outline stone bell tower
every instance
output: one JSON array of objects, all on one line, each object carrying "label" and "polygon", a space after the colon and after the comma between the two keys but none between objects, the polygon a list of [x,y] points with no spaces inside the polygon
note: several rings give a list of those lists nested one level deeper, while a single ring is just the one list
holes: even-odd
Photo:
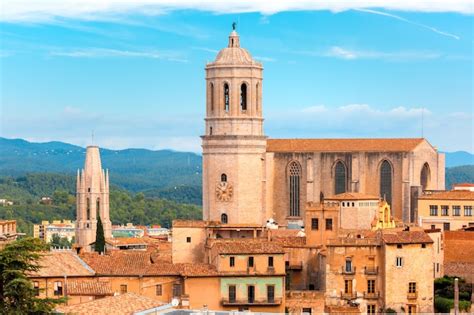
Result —
[{"label": "stone bell tower", "polygon": [[220,51],[214,62],[206,64],[206,106],[205,133],[202,137],[203,157],[203,214],[204,220],[220,221],[224,223],[235,224],[245,223],[262,224],[268,219],[265,213],[264,194],[266,138],[263,131],[262,104],[262,80],[263,68],[262,64],[253,60],[249,52],[240,47],[240,40],[234,25],[228,41],[228,46]]},{"label": "stone bell tower", "polygon": [[108,170],[104,171],[101,166],[101,162],[99,150],[98,146],[88,146],[86,150],[85,168],[81,171],[78,170],[76,188],[77,186],[76,199],[77,218],[76,225],[76,245],[87,251],[89,250],[89,244],[95,241],[96,237],[97,221],[99,215],[103,225],[105,238],[111,238],[111,222],[109,216],[109,179]]}]

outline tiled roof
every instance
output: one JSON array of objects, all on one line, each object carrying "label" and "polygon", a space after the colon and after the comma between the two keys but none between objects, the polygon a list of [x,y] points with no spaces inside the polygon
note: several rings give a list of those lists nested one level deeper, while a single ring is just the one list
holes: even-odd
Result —
[{"label": "tiled roof", "polygon": [[474,263],[474,232],[468,231],[444,231],[444,259],[446,263],[451,262],[459,262]]},{"label": "tiled roof", "polygon": [[421,196],[420,195],[419,199],[432,200],[474,200],[474,191],[464,190],[453,190],[451,191],[439,192]]},{"label": "tiled roof", "polygon": [[219,274],[215,266],[213,265],[201,263],[177,263],[179,264],[175,264],[175,266],[179,271],[182,276],[192,277],[211,276],[218,276]]},{"label": "tiled roof", "polygon": [[110,238],[106,239],[106,243],[116,246],[133,245],[146,245],[146,243],[142,238],[128,237],[120,237],[116,238]]},{"label": "tiled roof", "polygon": [[98,296],[113,295],[112,287],[110,281],[86,280],[67,280],[67,294],[70,295],[94,296]]},{"label": "tiled roof", "polygon": [[423,231],[395,231],[383,230],[382,236],[384,243],[389,244],[408,244],[433,243],[433,241],[428,234]]},{"label": "tiled roof", "polygon": [[211,248],[215,248],[219,254],[273,254],[284,253],[283,247],[279,244],[262,239],[228,239],[224,240],[220,239],[218,240],[214,240],[210,242]]},{"label": "tiled roof", "polygon": [[142,296],[132,293],[126,293],[126,294],[103,298],[84,303],[67,306],[60,306],[55,309],[62,314],[88,315],[86,314],[105,315],[111,314],[118,315],[126,315],[133,314],[137,312],[148,310],[163,305],[163,303],[144,296]]},{"label": "tiled roof", "polygon": [[449,262],[444,264],[444,273],[449,276],[459,276],[465,278],[470,278],[470,282],[474,280],[474,262]]},{"label": "tiled roof", "polygon": [[298,237],[292,236],[294,237],[274,237],[272,238],[272,242],[279,244],[284,247],[302,247],[306,246],[306,237]]},{"label": "tiled roof", "polygon": [[414,149],[425,140],[422,138],[396,138],[388,139],[381,138],[379,139],[267,139],[267,152],[358,152],[362,151],[385,152],[406,152]]},{"label": "tiled roof", "polygon": [[365,194],[354,192],[348,192],[339,194],[329,197],[325,197],[325,199],[330,200],[378,200],[381,198],[380,197],[373,195]]},{"label": "tiled roof", "polygon": [[172,222],[172,226],[175,227],[191,227],[198,228],[207,227],[208,223],[208,221],[198,220],[173,220]]},{"label": "tiled roof", "polygon": [[474,187],[474,183],[457,183],[455,184],[451,185],[454,187]]},{"label": "tiled roof", "polygon": [[176,270],[175,266],[168,262],[164,261],[152,261],[151,256],[149,252],[135,251],[113,251],[105,255],[100,255],[96,253],[85,253],[80,256],[91,268],[95,270],[98,275],[178,275],[178,271]]},{"label": "tiled roof", "polygon": [[44,253],[39,262],[39,265],[43,267],[37,272],[29,274],[32,277],[63,277],[66,275],[70,277],[73,276],[87,276],[94,275],[94,271],[82,260],[72,251],[54,251],[50,252]]}]

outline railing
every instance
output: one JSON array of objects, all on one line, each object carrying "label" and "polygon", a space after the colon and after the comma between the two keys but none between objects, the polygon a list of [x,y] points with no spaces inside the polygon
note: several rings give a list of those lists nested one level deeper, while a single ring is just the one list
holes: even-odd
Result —
[{"label": "railing", "polygon": [[342,269],[341,273],[343,274],[350,275],[354,275],[356,272],[356,267],[354,266],[349,270],[346,269],[344,265],[342,268]]},{"label": "railing", "polygon": [[357,296],[356,292],[351,292],[347,293],[341,292],[341,294],[340,298],[345,300],[349,300],[356,299],[357,297]]},{"label": "railing", "polygon": [[364,273],[367,275],[377,275],[378,273],[378,266],[376,267],[370,267],[366,266],[364,269]]},{"label": "railing", "polygon": [[363,295],[364,299],[378,299],[380,297],[380,293],[379,291],[373,292],[365,292],[364,290]]},{"label": "railing", "polygon": [[255,299],[251,300],[247,299],[241,299],[229,300],[228,298],[224,298],[222,299],[221,300],[221,304],[225,306],[229,306],[248,305],[265,305],[269,306],[274,305],[280,305],[282,302],[282,298],[266,299]]},{"label": "railing", "polygon": [[418,295],[417,292],[408,292],[407,295],[407,299],[417,299]]}]

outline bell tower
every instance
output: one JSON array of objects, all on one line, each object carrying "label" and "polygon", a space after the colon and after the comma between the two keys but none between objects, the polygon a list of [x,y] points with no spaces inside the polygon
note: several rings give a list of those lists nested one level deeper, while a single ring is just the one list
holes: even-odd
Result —
[{"label": "bell tower", "polygon": [[262,91],[263,67],[261,63],[255,61],[247,50],[240,47],[240,38],[235,29],[235,23],[229,37],[227,47],[221,50],[214,61],[206,65],[206,106],[205,133],[202,137],[203,157],[203,214],[204,220],[220,221],[224,223],[236,224],[243,223],[263,224],[268,218],[265,214],[264,199],[266,137],[263,131],[262,102]]}]

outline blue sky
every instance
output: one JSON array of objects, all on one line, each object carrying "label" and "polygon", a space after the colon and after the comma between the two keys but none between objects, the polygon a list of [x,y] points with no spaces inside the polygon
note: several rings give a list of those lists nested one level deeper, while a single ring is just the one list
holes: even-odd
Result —
[{"label": "blue sky", "polygon": [[207,1],[197,11],[197,4],[163,5],[161,1],[145,0],[132,5],[110,0],[108,6],[79,6],[90,1],[65,0],[60,7],[53,1],[43,1],[43,6],[15,5],[7,1],[0,17],[0,86],[1,118],[0,135],[9,138],[19,137],[34,141],[59,140],[81,145],[90,143],[92,129],[95,134],[95,143],[110,148],[142,147],[153,149],[167,148],[200,152],[200,137],[203,131],[205,93],[204,64],[214,59],[218,50],[226,46],[232,22],[237,21],[242,46],[264,64],[263,102],[266,134],[274,138],[420,137],[422,133],[435,146],[445,151],[463,150],[473,152],[473,9],[463,1],[445,8],[441,5],[401,7],[381,6],[314,7],[303,0],[296,9],[283,0],[280,7],[266,7],[264,2],[230,1],[228,7]]}]

